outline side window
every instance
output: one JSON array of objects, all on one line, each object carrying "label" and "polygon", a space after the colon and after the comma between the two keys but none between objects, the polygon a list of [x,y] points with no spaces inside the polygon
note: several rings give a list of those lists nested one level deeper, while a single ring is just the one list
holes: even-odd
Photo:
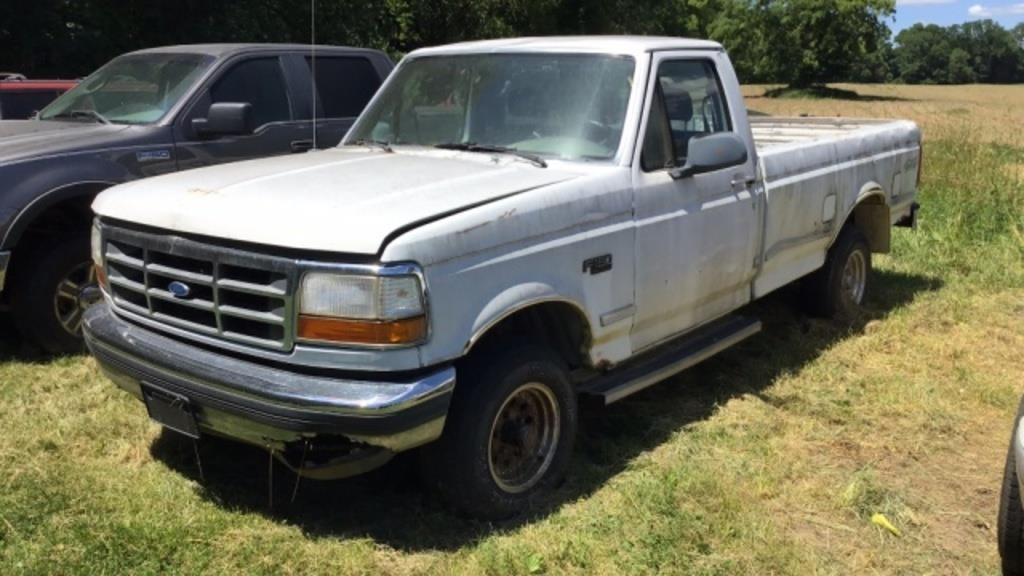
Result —
[{"label": "side window", "polygon": [[[315,64],[315,79],[320,107],[324,116],[328,118],[348,118],[358,116],[380,86],[381,80],[370,61],[362,57],[323,57],[317,56]],[[307,55],[306,62],[313,69],[313,58]]]},{"label": "side window", "polygon": [[[642,157],[643,170],[655,170],[668,166],[683,166],[686,162],[690,140],[696,136],[731,130],[722,89],[712,64],[705,60],[675,60],[661,62],[657,74],[657,83],[649,119]],[[663,158],[668,160],[664,163],[660,162]]]},{"label": "side window", "polygon": [[211,103],[232,102],[249,102],[252,106],[254,126],[259,127],[271,122],[287,121],[291,119],[290,107],[284,78],[278,57],[270,57],[247,60],[233,66],[210,90]]}]

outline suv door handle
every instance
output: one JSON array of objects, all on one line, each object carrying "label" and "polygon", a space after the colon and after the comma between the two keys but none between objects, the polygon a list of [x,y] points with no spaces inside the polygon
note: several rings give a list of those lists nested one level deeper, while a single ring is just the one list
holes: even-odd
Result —
[{"label": "suv door handle", "polygon": [[741,187],[745,189],[751,187],[756,183],[756,179],[752,177],[751,178],[739,177],[735,177],[729,182],[733,188]]},{"label": "suv door handle", "polygon": [[297,140],[291,142],[290,146],[293,153],[297,153],[309,151],[313,148],[313,140]]}]

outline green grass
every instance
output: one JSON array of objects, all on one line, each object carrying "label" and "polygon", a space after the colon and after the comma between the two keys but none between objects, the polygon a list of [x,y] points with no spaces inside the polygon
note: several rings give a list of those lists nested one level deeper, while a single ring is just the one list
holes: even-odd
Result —
[{"label": "green grass", "polygon": [[[159,431],[138,403],[106,381],[89,358],[35,359],[15,352],[17,341],[8,337],[0,371],[0,574],[413,574],[613,574],[996,573],[995,514],[1003,457],[1016,403],[1024,388],[1024,198],[1021,177],[1024,149],[980,143],[968,134],[927,142],[920,230],[896,230],[893,254],[879,257],[866,311],[849,326],[809,319],[796,312],[798,295],[786,289],[751,307],[766,322],[764,333],[696,368],[606,410],[585,412],[570,477],[539,515],[495,526],[452,517],[417,486],[409,462],[401,459],[365,477],[335,482],[304,481],[291,503],[294,478],[278,467],[269,491],[267,454],[218,440],[200,445],[204,479],[199,476],[191,443]],[[899,538],[870,522],[880,512],[901,531]]]}]

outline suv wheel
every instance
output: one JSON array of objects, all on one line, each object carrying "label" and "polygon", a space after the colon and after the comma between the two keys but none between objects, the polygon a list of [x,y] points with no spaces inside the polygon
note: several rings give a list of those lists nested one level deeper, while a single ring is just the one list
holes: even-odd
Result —
[{"label": "suv wheel", "polygon": [[83,348],[81,325],[86,303],[79,297],[83,287],[95,282],[94,273],[89,254],[89,237],[76,236],[50,244],[35,247],[20,262],[20,266],[12,280],[11,297],[13,318],[22,336],[52,354],[79,353]]},{"label": "suv wheel", "polygon": [[569,463],[578,421],[576,395],[563,362],[551,352],[531,346],[491,354],[461,371],[442,439],[424,449],[421,456],[421,473],[449,505],[471,516],[487,519],[500,519],[528,510],[535,495],[561,480]]}]

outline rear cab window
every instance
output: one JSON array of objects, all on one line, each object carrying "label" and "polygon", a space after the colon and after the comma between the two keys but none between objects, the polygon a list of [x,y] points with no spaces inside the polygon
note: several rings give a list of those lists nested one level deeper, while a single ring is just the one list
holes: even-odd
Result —
[{"label": "rear cab window", "polygon": [[380,86],[381,78],[369,59],[359,56],[321,56],[317,55],[314,63],[314,56],[307,56],[305,60],[314,76],[317,94],[317,115],[328,118],[353,118],[358,116]]}]

